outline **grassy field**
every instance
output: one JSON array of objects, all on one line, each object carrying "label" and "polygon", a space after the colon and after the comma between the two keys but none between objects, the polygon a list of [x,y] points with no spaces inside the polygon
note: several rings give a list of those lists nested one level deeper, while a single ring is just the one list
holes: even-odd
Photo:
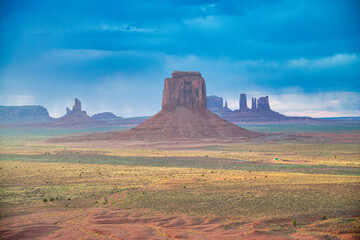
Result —
[{"label": "grassy field", "polygon": [[[212,219],[221,218],[225,229],[229,228],[240,230],[245,226],[237,223],[258,222],[257,228],[266,228],[267,235],[282,229],[280,235],[298,234],[326,236],[336,239],[346,232],[355,238],[360,226],[360,157],[359,144],[350,142],[341,143],[301,138],[294,140],[265,143],[253,142],[238,144],[195,147],[189,146],[183,149],[168,150],[158,149],[76,148],[65,146],[44,144],[44,140],[52,137],[84,132],[86,130],[23,130],[1,130],[0,167],[0,206],[2,219],[31,213],[98,208],[120,209],[135,212],[141,211]],[[327,127],[331,133],[338,132],[337,127]],[[275,219],[282,219],[283,223],[272,224]],[[329,233],[328,226],[338,230]],[[258,221],[267,221],[267,225],[262,225]],[[274,126],[268,126],[276,130]]]}]

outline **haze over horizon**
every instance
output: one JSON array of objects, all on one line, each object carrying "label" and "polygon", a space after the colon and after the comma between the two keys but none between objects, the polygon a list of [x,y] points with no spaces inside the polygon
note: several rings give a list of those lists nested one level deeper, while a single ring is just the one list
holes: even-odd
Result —
[{"label": "haze over horizon", "polygon": [[0,2],[0,45],[0,105],[41,105],[47,108],[52,117],[59,117],[65,114],[65,108],[73,105],[74,97],[79,98],[89,115],[109,111],[123,117],[151,116],[160,110],[164,79],[171,76],[172,71],[200,71],[206,82],[208,95],[216,95],[224,98],[231,109],[238,109],[239,93],[246,93],[249,101],[252,97],[269,96],[272,109],[286,115],[295,116],[329,117],[360,116],[360,30],[359,1],[327,1],[266,0],[246,1],[227,0],[121,1],[85,1],[5,0]]}]

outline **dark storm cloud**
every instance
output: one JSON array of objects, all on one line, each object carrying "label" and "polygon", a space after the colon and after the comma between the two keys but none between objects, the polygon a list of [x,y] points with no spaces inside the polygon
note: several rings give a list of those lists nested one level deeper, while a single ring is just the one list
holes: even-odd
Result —
[{"label": "dark storm cloud", "polygon": [[[220,94],[234,91],[257,91],[267,93],[281,92],[285,89],[300,89],[304,93],[350,91],[360,93],[360,44],[359,13],[360,5],[358,1],[297,1],[293,0],[255,1],[216,0],[202,1],[179,0],[171,1],[160,0],[152,1],[97,1],[93,0],[73,1],[47,1],[43,0],[29,1],[13,1],[3,0],[0,4],[0,41],[1,47],[0,66],[0,95],[18,94],[35,96],[35,100],[50,102],[54,94],[45,94],[46,90],[58,86],[62,91],[57,95],[80,95],[95,94],[105,102],[109,94],[102,95],[93,89],[99,87],[105,78],[107,82],[129,79],[134,86],[141,85],[145,89],[150,86],[156,86],[160,89],[144,101],[141,95],[130,102],[136,110],[137,105],[150,109],[153,113],[158,107],[162,80],[174,70],[200,70],[206,78],[209,92]],[[117,96],[123,102],[130,96]],[[140,110],[132,111],[141,116]]]}]

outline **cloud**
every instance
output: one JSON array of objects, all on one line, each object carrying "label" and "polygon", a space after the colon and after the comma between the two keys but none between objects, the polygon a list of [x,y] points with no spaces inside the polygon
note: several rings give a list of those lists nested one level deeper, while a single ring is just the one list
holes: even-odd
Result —
[{"label": "cloud", "polygon": [[345,54],[336,54],[330,57],[327,57],[315,59],[309,59],[303,58],[288,60],[285,65],[285,66],[290,67],[297,67],[318,68],[327,68],[339,66],[348,64],[357,61],[358,59],[357,55],[355,53],[351,54],[347,54],[343,53]]},{"label": "cloud", "polygon": [[[274,96],[289,91],[310,96],[315,99],[315,94],[341,92],[360,92],[360,53],[359,4],[357,0],[339,1],[256,0],[252,1],[222,0],[182,0],[166,1],[162,0],[146,1],[111,1],[107,5],[95,0],[81,1],[37,1],[23,0],[21,4],[5,0],[0,9],[0,45],[7,48],[0,48],[0,95],[27,95],[34,96],[37,104],[47,104],[56,112],[62,113],[68,99],[78,96],[89,106],[88,111],[93,112],[107,109],[125,115],[140,115],[156,112],[161,105],[161,93],[163,80],[175,70],[199,70],[206,80],[208,93],[222,96],[228,99],[237,99],[240,92],[256,93]],[[342,99],[327,97],[320,101],[328,101],[340,111],[344,103]],[[8,101],[0,98],[2,104]],[[228,103],[231,107],[237,101]]]},{"label": "cloud", "polygon": [[[322,117],[336,117],[355,116],[359,116],[360,110],[360,93],[356,92],[332,92],[310,93],[305,93],[298,89],[284,89],[282,94],[270,94],[258,92],[256,94],[250,93],[247,94],[248,102],[248,106],[251,106],[251,97],[255,97],[257,98],[261,96],[269,95],[270,106],[273,110],[289,116],[299,116]],[[230,109],[239,109],[239,98],[235,99],[229,99],[228,104]],[[289,91],[293,93],[285,93]]]},{"label": "cloud", "polygon": [[35,97],[31,95],[0,95],[0,103],[5,105],[8,106],[17,106],[28,105],[32,105],[36,104]]}]

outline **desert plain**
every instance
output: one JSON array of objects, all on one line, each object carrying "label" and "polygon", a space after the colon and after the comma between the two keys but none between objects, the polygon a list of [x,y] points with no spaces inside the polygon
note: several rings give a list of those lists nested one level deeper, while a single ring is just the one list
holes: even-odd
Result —
[{"label": "desert plain", "polygon": [[242,141],[196,140],[192,141],[140,142],[102,141],[53,143],[49,139],[113,130],[126,130],[122,128],[0,128],[0,179],[1,183],[0,202],[1,217],[0,239],[360,239],[360,127],[359,123],[322,122],[314,124],[299,123],[265,124],[248,124],[240,126],[248,130],[264,134],[263,137]]}]

